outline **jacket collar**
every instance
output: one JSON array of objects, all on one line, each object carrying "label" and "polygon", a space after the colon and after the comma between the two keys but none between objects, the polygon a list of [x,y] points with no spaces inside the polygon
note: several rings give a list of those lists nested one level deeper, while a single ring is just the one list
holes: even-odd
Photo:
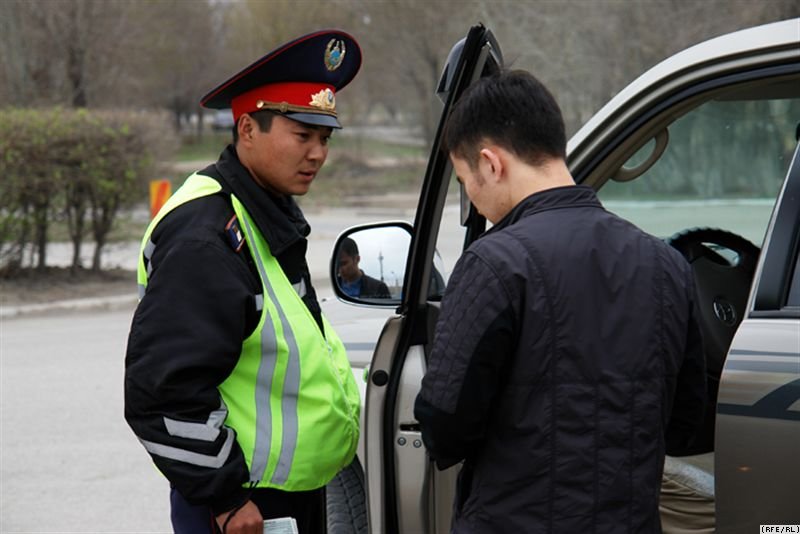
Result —
[{"label": "jacket collar", "polygon": [[532,194],[521,201],[500,221],[490,229],[487,233],[504,228],[513,224],[523,218],[540,212],[567,207],[588,206],[602,208],[602,205],[597,197],[596,192],[591,187],[583,185],[565,186],[548,189]]},{"label": "jacket collar", "polygon": [[273,255],[278,256],[299,240],[304,240],[310,234],[310,226],[293,197],[273,195],[256,184],[247,170],[240,162],[233,145],[228,145],[216,163],[207,169],[213,172],[211,167],[215,167],[217,172],[212,173],[219,177],[224,189],[234,194],[242,203],[252,217],[265,239]]}]

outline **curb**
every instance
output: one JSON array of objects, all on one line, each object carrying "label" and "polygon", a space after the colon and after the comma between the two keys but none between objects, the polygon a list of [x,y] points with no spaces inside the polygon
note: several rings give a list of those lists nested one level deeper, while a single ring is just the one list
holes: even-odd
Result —
[{"label": "curb", "polygon": [[54,311],[58,312],[71,311],[81,311],[107,308],[107,310],[134,304],[139,300],[136,294],[122,295],[64,300],[45,303],[29,304],[14,306],[4,306],[0,307],[0,318],[5,319],[18,317],[35,314],[40,314]]},{"label": "curb", "polygon": [[[86,311],[101,309],[115,309],[127,306],[135,306],[138,302],[138,294],[119,295],[81,298],[55,301],[42,303],[8,306],[0,304],[0,319],[9,319],[38,314],[43,314],[54,312]],[[312,282],[320,300],[327,298],[334,298],[329,279],[320,277],[312,277]],[[323,296],[322,291],[326,292]]]}]

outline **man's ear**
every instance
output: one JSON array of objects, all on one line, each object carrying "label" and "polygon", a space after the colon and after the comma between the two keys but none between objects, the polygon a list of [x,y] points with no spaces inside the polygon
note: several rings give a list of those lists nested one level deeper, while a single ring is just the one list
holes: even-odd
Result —
[{"label": "man's ear", "polygon": [[496,149],[492,147],[483,147],[479,153],[479,159],[478,166],[483,166],[483,170],[489,175],[493,177],[495,182],[499,181],[503,177],[505,165],[501,153]]},{"label": "man's ear", "polygon": [[258,127],[254,119],[249,114],[245,113],[242,114],[237,122],[237,131],[239,140],[244,143],[249,144],[253,137],[254,129]]}]

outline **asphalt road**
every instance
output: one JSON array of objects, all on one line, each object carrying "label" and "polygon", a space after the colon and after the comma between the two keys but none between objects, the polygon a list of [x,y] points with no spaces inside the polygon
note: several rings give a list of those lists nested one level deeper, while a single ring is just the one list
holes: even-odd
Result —
[{"label": "asphalt road", "polygon": [[[153,466],[149,457],[128,427],[123,418],[123,381],[125,348],[135,300],[117,299],[111,308],[94,308],[71,311],[68,306],[45,312],[0,315],[0,533],[137,533],[170,532],[167,482]],[[314,229],[309,247],[309,263],[324,310],[345,342],[356,376],[370,359],[372,345],[391,309],[378,310],[339,304],[326,284],[332,244],[337,234],[350,225],[378,220],[395,219],[413,220],[413,211],[395,209],[386,212],[333,210],[317,212],[309,217]],[[455,221],[448,221],[440,246],[444,256],[456,257],[461,241]],[[113,257],[123,264],[137,253],[122,248]],[[448,210],[448,219],[456,219],[458,210]]]},{"label": "asphalt road", "polygon": [[75,532],[118,533],[171,532],[168,509],[168,486],[124,421],[122,389],[125,345],[133,306],[124,309],[5,319],[0,324],[0,407],[0,532]]}]

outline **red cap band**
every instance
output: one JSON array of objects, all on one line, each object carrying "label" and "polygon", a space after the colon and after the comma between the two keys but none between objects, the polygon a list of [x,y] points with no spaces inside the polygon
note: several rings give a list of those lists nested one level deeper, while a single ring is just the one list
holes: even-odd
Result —
[{"label": "red cap band", "polygon": [[336,117],[335,98],[334,88],[332,85],[307,82],[282,82],[261,86],[234,97],[231,101],[231,106],[235,122],[244,113],[248,113],[266,109],[276,110],[284,113],[295,112],[323,114]]}]

